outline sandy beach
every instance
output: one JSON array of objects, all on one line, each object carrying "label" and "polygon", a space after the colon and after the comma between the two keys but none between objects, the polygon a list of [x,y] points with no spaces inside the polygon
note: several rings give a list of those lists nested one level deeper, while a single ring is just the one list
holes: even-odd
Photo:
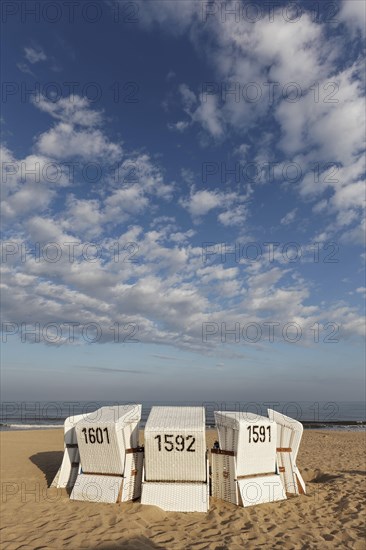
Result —
[{"label": "sandy beach", "polygon": [[[307,495],[276,503],[266,504],[244,509],[211,498],[210,511],[206,514],[167,513],[156,507],[144,506],[137,502],[111,505],[70,501],[66,490],[48,489],[61,461],[63,452],[63,429],[4,432],[0,433],[1,449],[1,548],[8,549],[111,549],[141,550],[146,549],[187,550],[237,550],[245,548],[311,549],[335,548],[365,550],[365,432],[305,431],[298,459],[298,465],[307,484]],[[209,448],[215,437],[215,432],[207,432]]]}]

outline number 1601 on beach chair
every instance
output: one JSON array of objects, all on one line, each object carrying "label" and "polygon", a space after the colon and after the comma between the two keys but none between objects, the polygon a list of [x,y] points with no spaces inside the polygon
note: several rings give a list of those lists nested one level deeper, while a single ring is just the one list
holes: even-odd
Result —
[{"label": "number 1601 on beach chair", "polygon": [[81,471],[78,475],[70,498],[74,500],[115,503],[134,499],[140,497],[143,456],[143,450],[138,446],[139,436],[139,423],[141,416],[141,405],[123,405],[112,407],[102,407],[95,412],[85,416],[75,426],[81,463]]}]

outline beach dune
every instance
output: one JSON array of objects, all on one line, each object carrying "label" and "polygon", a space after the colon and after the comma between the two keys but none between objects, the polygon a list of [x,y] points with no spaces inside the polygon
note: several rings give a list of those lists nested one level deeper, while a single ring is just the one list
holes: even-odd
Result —
[{"label": "beach dune", "polygon": [[[167,513],[156,507],[142,505],[138,502],[111,505],[70,501],[67,491],[49,487],[63,457],[63,429],[48,430],[10,431],[0,433],[1,453],[1,549],[112,549],[140,550],[145,549],[188,550],[241,550],[245,548],[292,549],[337,548],[357,550],[365,550],[365,432],[305,431],[298,459],[298,465],[307,485],[307,495],[290,498],[284,501],[251,507],[244,509],[212,498],[208,514],[188,513]],[[209,448],[215,437],[215,432],[207,432]]]}]

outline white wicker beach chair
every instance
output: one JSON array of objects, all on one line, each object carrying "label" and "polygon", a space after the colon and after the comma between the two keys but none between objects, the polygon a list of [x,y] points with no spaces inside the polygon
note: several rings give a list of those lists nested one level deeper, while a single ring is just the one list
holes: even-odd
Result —
[{"label": "white wicker beach chair", "polygon": [[205,431],[205,412],[204,407],[169,407],[155,406],[151,410],[145,429],[145,449],[144,472],[141,500],[142,504],[156,505],[166,511],[195,512],[207,512],[209,504],[209,492],[207,455]]},{"label": "white wicker beach chair", "polygon": [[72,488],[78,475],[80,459],[75,428],[76,423],[83,418],[83,415],[77,415],[66,418],[64,424],[64,453],[62,463],[51,485],[52,487],[63,488]]},{"label": "white wicker beach chair", "polygon": [[94,413],[85,416],[76,424],[76,432],[82,469],[77,478],[70,498],[74,500],[114,503],[132,500],[140,496],[143,464],[143,450],[139,445],[139,423],[141,416],[141,405],[133,405],[103,407]]},{"label": "white wicker beach chair", "polygon": [[268,415],[277,425],[277,458],[278,468],[286,493],[293,494],[306,494],[305,484],[296,464],[297,456],[303,432],[303,427],[301,423],[296,420],[268,408]]},{"label": "white wicker beach chair", "polygon": [[279,475],[276,470],[276,459],[277,427],[276,423],[265,417],[245,412],[223,412],[215,412],[215,418],[219,439],[219,449],[212,449],[212,495],[237,505],[249,506],[286,499],[286,495]]}]

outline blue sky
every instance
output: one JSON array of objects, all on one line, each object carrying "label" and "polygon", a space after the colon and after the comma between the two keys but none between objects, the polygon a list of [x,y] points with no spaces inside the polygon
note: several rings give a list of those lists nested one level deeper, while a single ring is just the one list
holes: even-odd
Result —
[{"label": "blue sky", "polygon": [[358,1],[332,3],[315,14],[308,2],[276,3],[273,8],[254,2],[135,2],[92,3],[76,1],[73,15],[62,2],[35,15],[27,11],[34,2],[17,2],[2,9],[3,71],[1,114],[2,146],[2,292],[3,308],[2,399],[194,400],[361,400],[364,396],[364,173],[364,53],[365,3]]}]

